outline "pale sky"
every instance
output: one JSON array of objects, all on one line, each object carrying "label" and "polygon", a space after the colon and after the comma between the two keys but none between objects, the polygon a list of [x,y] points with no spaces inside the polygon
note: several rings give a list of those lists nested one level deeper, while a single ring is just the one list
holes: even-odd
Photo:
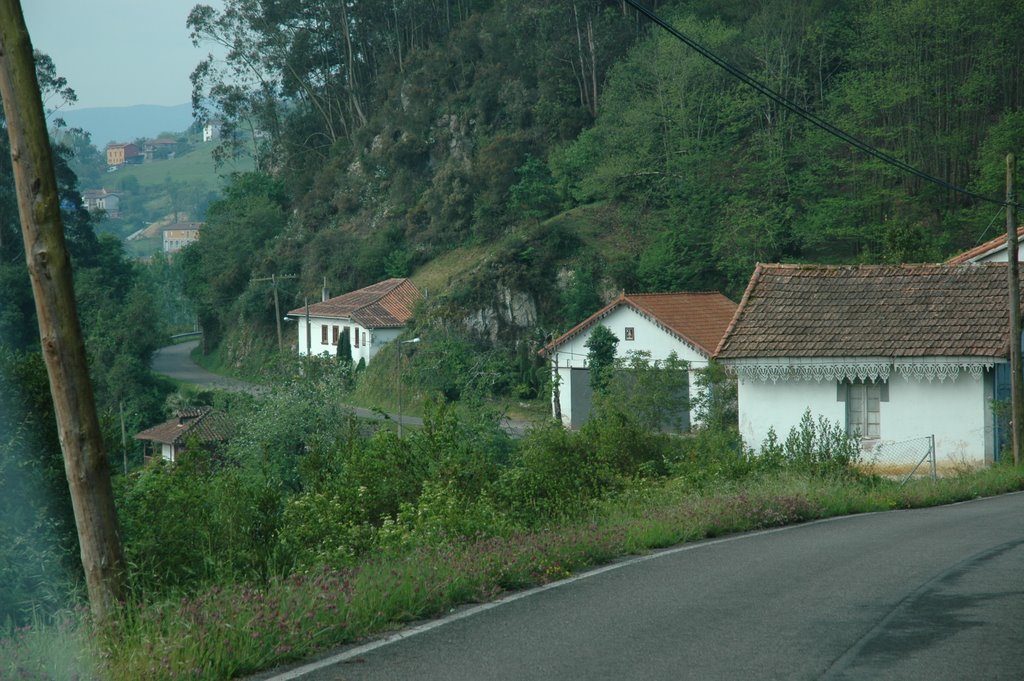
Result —
[{"label": "pale sky", "polygon": [[65,77],[79,97],[74,109],[142,104],[177,105],[191,101],[190,73],[212,48],[208,45],[193,48],[185,22],[189,12],[197,4],[207,4],[219,9],[224,6],[222,0],[54,0],[20,0],[33,47],[49,55],[54,61],[58,75]]}]

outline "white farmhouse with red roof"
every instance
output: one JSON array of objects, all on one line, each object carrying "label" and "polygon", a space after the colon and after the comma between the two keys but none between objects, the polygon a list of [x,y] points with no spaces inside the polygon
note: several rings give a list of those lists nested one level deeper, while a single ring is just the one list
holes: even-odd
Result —
[{"label": "white farmhouse with red roof", "polygon": [[781,440],[799,423],[805,411],[843,425],[849,434],[860,438],[865,451],[875,451],[880,445],[932,437],[939,465],[982,464],[999,457],[1001,421],[992,404],[1008,394],[1009,325],[1006,263],[867,265],[858,266],[758,264],[734,318],[714,356],[738,375],[739,428],[747,446],[758,448],[772,429]]},{"label": "white farmhouse with red roof", "polygon": [[408,278],[392,278],[349,293],[291,310],[287,316],[298,320],[298,354],[303,355],[320,355],[339,356],[339,343],[347,343],[350,348],[353,364],[363,360],[367,365],[384,344],[397,338],[413,314],[414,307],[422,297],[417,287]]},{"label": "white farmhouse with red roof", "polygon": [[[619,340],[616,348],[617,358],[627,358],[632,351],[647,351],[654,362],[665,361],[671,353],[689,363],[690,403],[694,402],[696,387],[696,371],[704,368],[724,334],[735,312],[736,304],[718,292],[659,293],[624,294],[546,346],[541,353],[550,360],[554,377],[558,382],[558,392],[553,398],[553,410],[567,427],[577,428],[589,418],[592,400],[586,343],[596,325],[605,325]],[[694,423],[693,407],[685,423]]]}]

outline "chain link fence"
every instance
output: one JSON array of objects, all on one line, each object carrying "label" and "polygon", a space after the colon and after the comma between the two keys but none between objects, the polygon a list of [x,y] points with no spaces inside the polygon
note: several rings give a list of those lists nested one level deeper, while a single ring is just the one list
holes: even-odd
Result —
[{"label": "chain link fence", "polygon": [[865,469],[871,473],[899,480],[902,486],[912,478],[929,477],[934,480],[937,476],[934,435],[900,441],[880,441],[870,452],[865,454],[862,463]]}]

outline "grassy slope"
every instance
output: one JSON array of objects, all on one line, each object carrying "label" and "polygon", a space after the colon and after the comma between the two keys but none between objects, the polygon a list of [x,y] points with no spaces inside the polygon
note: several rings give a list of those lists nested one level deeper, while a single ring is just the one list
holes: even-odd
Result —
[{"label": "grassy slope", "polygon": [[[216,167],[212,154],[214,144],[200,144],[187,154],[171,159],[121,167],[118,171],[106,174],[103,185],[109,190],[116,190],[126,177],[134,177],[142,188],[155,188],[159,191],[146,202],[145,209],[152,211],[165,210],[171,203],[167,192],[163,190],[169,181],[186,184],[186,192],[200,196],[212,191],[219,191],[226,183],[227,176],[234,172],[250,171],[253,166],[251,159],[243,159],[220,168]],[[132,256],[139,257],[151,255],[162,247],[162,241],[157,237],[125,242],[126,251]],[[122,238],[145,225],[138,223],[130,222],[115,232]]]},{"label": "grassy slope", "polygon": [[485,246],[463,246],[438,257],[418,268],[411,276],[417,287],[427,295],[445,291],[449,288],[452,282],[464,275],[490,253],[489,249]]},{"label": "grassy slope", "polygon": [[216,190],[223,186],[225,176],[233,172],[251,170],[253,166],[251,159],[242,159],[220,169],[216,168],[212,155],[214,143],[196,145],[192,151],[182,156],[162,161],[155,161],[138,165],[128,165],[113,173],[108,174],[106,184],[111,185],[126,177],[135,177],[141,186],[163,186],[169,178],[174,181],[202,187],[208,190]]}]

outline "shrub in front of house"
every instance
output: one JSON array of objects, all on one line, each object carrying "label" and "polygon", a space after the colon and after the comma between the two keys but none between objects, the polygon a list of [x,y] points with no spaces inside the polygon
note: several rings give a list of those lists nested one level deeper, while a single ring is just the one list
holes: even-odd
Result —
[{"label": "shrub in front of house", "polygon": [[808,408],[804,413],[798,426],[792,428],[784,441],[780,442],[772,428],[760,449],[760,453],[766,467],[784,467],[801,472],[817,475],[858,475],[857,466],[861,458],[860,448],[857,438],[848,435],[841,425],[819,416],[816,420]]}]

